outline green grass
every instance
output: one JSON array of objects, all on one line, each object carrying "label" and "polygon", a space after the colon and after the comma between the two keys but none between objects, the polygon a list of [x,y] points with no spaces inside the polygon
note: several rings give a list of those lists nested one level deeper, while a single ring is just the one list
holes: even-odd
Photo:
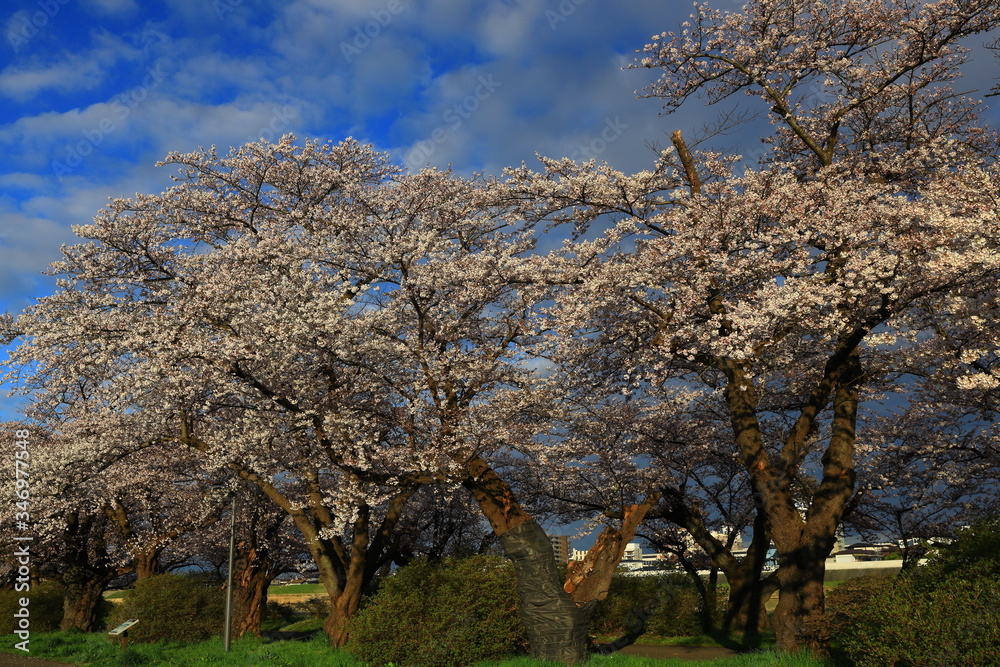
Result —
[{"label": "green grass", "polygon": [[[312,667],[363,667],[348,652],[331,650],[324,635],[320,633],[312,640],[304,642],[293,641],[267,642],[252,636],[233,642],[230,653],[224,653],[221,637],[190,645],[164,641],[153,644],[131,644],[124,653],[119,644],[102,633],[57,632],[33,634],[31,638],[31,655],[88,667],[105,667],[172,664],[177,665],[212,664],[220,667],[255,666]],[[767,652],[699,662],[656,659],[622,655],[594,656],[587,663],[588,667],[690,667],[697,664],[706,667],[829,667],[827,663],[804,657],[783,655]],[[476,667],[539,667],[545,664],[525,656],[497,662],[478,663]],[[23,654],[12,647],[18,638],[14,635],[0,636],[0,652]]]},{"label": "green grass", "polygon": [[[233,642],[229,653],[225,653],[222,639],[218,637],[203,642],[188,644],[173,642],[159,642],[151,644],[131,644],[123,653],[118,642],[112,641],[102,633],[60,633],[32,634],[29,655],[91,667],[175,664],[180,665],[211,664],[219,667],[248,665],[253,666],[314,667],[360,667],[360,663],[345,651],[332,651],[325,636],[320,635],[308,642],[284,641],[268,642],[251,636]],[[0,638],[0,652],[24,654],[13,648],[17,636],[9,635]]]},{"label": "green grass", "polygon": [[[747,654],[734,657],[703,661],[696,661],[676,659],[660,659],[626,655],[592,656],[587,663],[587,667],[691,667],[695,665],[702,667],[829,667],[829,663],[817,660],[806,656],[784,655],[773,652]],[[558,667],[564,667],[559,663],[540,662],[526,657],[496,662],[478,662],[475,667]]]},{"label": "green grass", "polygon": [[325,596],[327,592],[322,584],[290,584],[281,586],[272,585],[268,589],[268,596],[277,595],[295,595],[308,594],[321,595]]}]

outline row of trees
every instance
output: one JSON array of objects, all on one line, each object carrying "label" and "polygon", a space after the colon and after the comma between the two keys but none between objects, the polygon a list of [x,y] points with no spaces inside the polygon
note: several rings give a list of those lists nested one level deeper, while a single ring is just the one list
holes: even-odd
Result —
[{"label": "row of trees", "polygon": [[[199,529],[219,513],[203,509],[237,479],[274,506],[255,526],[257,554],[293,527],[330,596],[329,636],[339,644],[367,586],[389,562],[405,558],[426,509],[466,494],[514,564],[533,653],[569,662],[584,658],[587,613],[604,594],[625,546],[640,530],[664,541],[685,530],[732,582],[727,625],[758,629],[764,598],[781,591],[771,622],[781,648],[828,650],[821,580],[838,526],[851,517],[870,530],[906,532],[974,505],[982,511],[996,500],[997,280],[1000,267],[997,136],[977,122],[977,103],[952,91],[966,53],[958,42],[1000,25],[1000,3],[758,0],[735,14],[699,6],[680,34],[659,35],[636,64],[661,72],[646,92],[672,110],[697,93],[716,101],[749,92],[775,127],[760,165],[742,170],[739,157],[695,149],[677,132],[649,170],[627,175],[607,165],[543,159],[541,171],[515,167],[496,178],[431,169],[408,174],[357,141],[252,143],[221,157],[214,149],[167,156],[178,184],[162,193],[115,200],[75,233],[84,238],[51,267],[60,289],[5,324],[9,339],[22,341],[7,366],[31,403],[36,480],[39,530],[95,537],[98,518],[119,530],[118,556],[142,573],[177,533]],[[538,517],[597,518],[606,526],[585,559],[560,578]],[[753,532],[750,553],[741,560],[711,529]],[[535,244],[568,228],[574,231],[559,249],[539,254]],[[92,568],[115,562],[91,540],[84,556]],[[764,579],[761,566],[772,543],[780,566]],[[185,527],[157,521],[176,502]]]}]

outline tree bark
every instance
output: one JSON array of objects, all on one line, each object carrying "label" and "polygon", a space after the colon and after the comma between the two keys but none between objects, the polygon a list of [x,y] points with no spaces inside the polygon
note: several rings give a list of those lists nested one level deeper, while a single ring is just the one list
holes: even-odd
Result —
[{"label": "tree bark", "polygon": [[146,579],[155,575],[160,572],[158,560],[160,549],[149,552],[142,552],[135,555],[134,562],[135,572],[138,580]]},{"label": "tree bark", "polygon": [[535,659],[561,662],[568,665],[580,664],[587,659],[587,634],[593,602],[579,606],[563,588],[563,581],[559,574],[550,540],[541,527],[533,519],[522,523],[499,537],[506,556],[512,560],[517,578],[517,589],[521,605],[521,617],[527,632],[532,655]]},{"label": "tree bark", "polygon": [[106,545],[102,534],[103,526],[90,515],[81,516],[79,512],[70,512],[66,517],[66,529],[64,533],[66,545],[66,567],[61,577],[65,588],[62,620],[60,626],[61,631],[76,628],[86,632],[95,631],[98,621],[99,608],[103,592],[109,582],[117,575],[117,571],[107,565]]},{"label": "tree bark", "polygon": [[100,605],[103,593],[107,585],[114,576],[114,572],[109,576],[89,572],[85,569],[70,568],[64,575],[65,593],[63,609],[63,616],[60,626],[60,630],[68,630],[74,628],[87,632],[96,631],[99,620]]},{"label": "tree bark", "polygon": [[737,628],[741,628],[744,634],[743,640],[745,644],[756,645],[759,641],[761,631],[770,624],[764,605],[778,588],[778,580],[774,574],[766,578],[762,576],[771,540],[764,511],[758,502],[757,516],[755,517],[753,538],[743,561],[730,568],[724,570],[730,586],[730,590],[726,613],[723,619],[722,629],[728,633]]},{"label": "tree bark", "polygon": [[825,568],[825,554],[818,559],[808,553],[809,549],[803,549],[800,553],[783,556],[777,574],[780,585],[779,601],[771,619],[778,646],[784,650],[799,650],[806,649],[816,655],[829,655],[829,633],[825,616],[823,583]]},{"label": "tree bark", "polygon": [[[825,616],[823,583],[826,558],[834,546],[836,532],[854,488],[853,458],[858,402],[858,381],[861,376],[861,363],[855,344],[848,340],[828,363],[823,379],[813,392],[809,402],[790,432],[776,461],[772,461],[765,448],[755,412],[755,391],[743,368],[736,364],[726,366],[728,381],[726,392],[734,434],[745,465],[759,494],[778,557],[779,602],[772,618],[778,649],[790,652],[808,650],[820,657],[829,656],[829,635]],[[833,391],[833,416],[830,439],[822,460],[824,475],[804,516],[796,506],[791,483],[804,451],[804,439],[819,412]]]},{"label": "tree bark", "polygon": [[531,654],[535,659],[555,661],[570,665],[582,663],[587,657],[586,637],[592,607],[581,608],[564,589],[564,582],[559,575],[551,543],[544,531],[520,506],[507,483],[477,455],[462,461],[470,475],[462,482],[479,505],[498,538],[506,556],[512,560],[517,578],[517,589],[521,607],[521,617],[527,631]]},{"label": "tree bark", "polygon": [[244,549],[240,552],[234,565],[233,611],[234,625],[233,633],[238,639],[248,633],[262,637],[261,626],[267,603],[267,591],[271,582],[278,573],[267,554],[266,549]]},{"label": "tree bark", "polygon": [[527,631],[532,657],[572,665],[584,662],[587,657],[587,634],[591,614],[596,601],[606,597],[611,578],[629,541],[649,509],[659,501],[659,494],[652,494],[640,504],[629,507],[623,512],[621,530],[608,527],[601,534],[583,562],[571,567],[565,580],[560,577],[551,543],[544,531],[521,507],[508,484],[477,455],[461,461],[470,475],[462,483],[473,495],[498,538],[506,556],[512,560],[516,573],[522,620]]},{"label": "tree bark", "polygon": [[579,606],[593,600],[603,600],[607,595],[611,581],[627,545],[634,537],[639,526],[648,513],[659,501],[661,493],[651,493],[640,503],[626,507],[621,515],[622,525],[619,530],[607,525],[588,552],[583,561],[571,563],[564,588]]}]

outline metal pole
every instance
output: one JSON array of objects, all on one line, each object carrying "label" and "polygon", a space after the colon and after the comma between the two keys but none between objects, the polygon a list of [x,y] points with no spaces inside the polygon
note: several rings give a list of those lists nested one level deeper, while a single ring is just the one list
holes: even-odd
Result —
[{"label": "metal pole", "polygon": [[234,491],[232,499],[231,516],[230,537],[226,594],[224,638],[224,649],[227,653],[230,650],[232,627],[233,585],[233,577],[235,546],[236,495]]}]

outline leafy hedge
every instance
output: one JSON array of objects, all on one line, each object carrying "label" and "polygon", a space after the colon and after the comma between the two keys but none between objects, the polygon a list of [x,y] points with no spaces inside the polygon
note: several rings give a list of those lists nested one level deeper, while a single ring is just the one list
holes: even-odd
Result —
[{"label": "leafy hedge", "polygon": [[27,593],[10,590],[0,592],[0,634],[10,634],[16,629],[19,619],[13,615],[21,610],[20,599],[26,597],[29,601],[28,609],[30,628],[31,632],[51,632],[59,629],[63,613],[64,587],[60,582],[51,580],[33,584]]},{"label": "leafy hedge", "polygon": [[126,592],[120,604],[116,604],[109,621],[113,627],[130,618],[137,618],[141,621],[129,631],[129,640],[137,642],[154,642],[160,640],[170,640],[186,642],[202,641],[214,635],[222,634],[224,615],[224,589],[219,583],[198,577],[170,574],[161,574],[137,581],[134,587]]},{"label": "leafy hedge", "polygon": [[945,549],[929,563],[894,577],[863,577],[839,585],[828,595],[827,606],[833,637],[839,641],[847,655],[857,667],[977,666],[1000,664],[1000,562],[1000,522],[981,523],[964,535],[950,549]]},{"label": "leafy hedge", "polygon": [[374,667],[391,663],[400,666],[462,667],[483,660],[496,660],[525,642],[525,632],[520,620],[513,567],[506,559],[498,556],[474,556],[447,560],[440,564],[416,560],[383,581],[377,594],[360,610],[351,624],[348,650],[361,660]]},{"label": "leafy hedge", "polygon": [[[656,576],[633,576],[621,574],[614,575],[606,599],[597,603],[591,622],[591,633],[603,636],[621,636],[633,631],[645,621],[645,633],[660,636],[693,636],[702,634],[704,611],[701,598],[687,574],[667,572]],[[726,595],[720,590],[718,615],[725,611]]]}]

